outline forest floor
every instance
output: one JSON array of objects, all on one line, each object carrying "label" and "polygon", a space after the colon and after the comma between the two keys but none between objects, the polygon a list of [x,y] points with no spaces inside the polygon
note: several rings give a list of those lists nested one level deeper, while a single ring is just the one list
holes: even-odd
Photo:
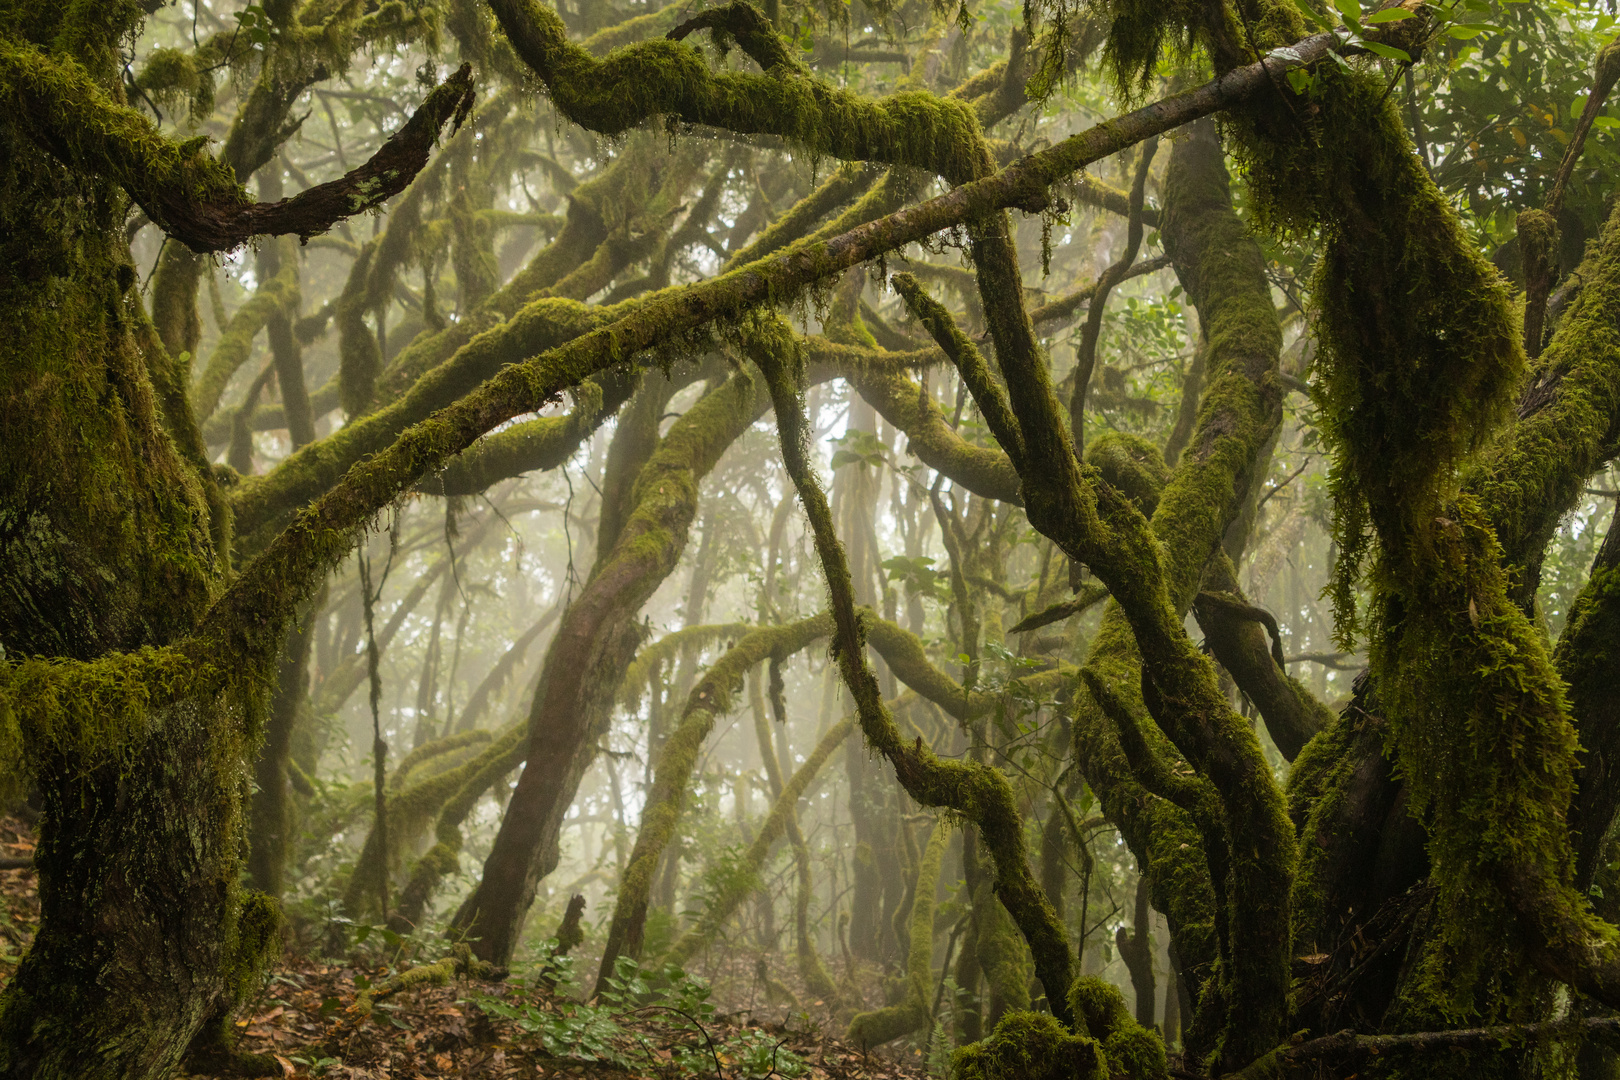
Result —
[{"label": "forest floor", "polygon": [[[408,967],[386,949],[354,950],[341,961],[285,957],[259,996],[241,1013],[239,1049],[276,1058],[285,1076],[316,1076],[340,1080],[447,1077],[648,1080],[926,1080],[929,1074],[919,1053],[896,1057],[865,1053],[830,1036],[806,1011],[744,1009],[731,1014],[693,997],[692,984],[663,1003],[638,1009],[579,1002],[518,978],[494,982],[463,981],[402,992],[380,1000],[368,1019],[353,1010],[359,992]],[[33,869],[0,869],[0,988],[27,948],[40,914]],[[20,818],[0,817],[0,857],[23,858],[33,854],[33,832]],[[194,1073],[190,1080],[213,1080]]]}]

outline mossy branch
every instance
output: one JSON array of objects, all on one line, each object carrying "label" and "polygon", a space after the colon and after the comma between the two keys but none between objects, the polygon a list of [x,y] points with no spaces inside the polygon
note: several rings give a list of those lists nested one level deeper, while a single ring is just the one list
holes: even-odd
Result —
[{"label": "mossy branch", "polygon": [[892,275],[890,283],[957,368],[991,430],[1020,476],[1027,459],[1023,434],[1004,393],[979,350],[957,326],[947,309],[926,293],[910,273]]},{"label": "mossy branch", "polygon": [[982,838],[993,854],[997,869],[996,892],[1030,942],[1038,973],[1055,1013],[1066,1020],[1066,1003],[1060,1006],[1062,990],[1070,983],[1071,953],[1064,930],[1028,868],[1022,818],[1011,785],[999,772],[979,762],[942,760],[920,742],[908,746],[883,702],[876,677],[865,655],[865,639],[855,607],[852,581],[823,490],[809,462],[805,446],[805,422],[799,394],[800,374],[794,340],[779,319],[762,318],[746,341],[751,356],[766,374],[776,409],[783,456],[806,511],[829,588],[835,622],[834,649],[845,682],[853,696],[868,745],[888,757],[903,787],[924,806],[945,806],[978,825]]},{"label": "mossy branch", "polygon": [[1087,397],[1095,366],[1103,316],[1108,298],[1113,289],[1126,279],[1134,264],[1143,239],[1143,212],[1146,183],[1158,145],[1157,138],[1142,143],[1128,205],[1128,222],[1126,244],[1118,259],[1100,274],[1088,303],[1086,320],[1076,354],[1076,365],[1070,405],[1070,419],[1076,447],[1084,448],[1084,420]]},{"label": "mossy branch", "polygon": [[717,717],[725,715],[731,709],[731,694],[747,672],[768,658],[780,659],[799,651],[832,632],[832,619],[825,614],[790,624],[757,629],[744,636],[711,666],[689,695],[680,721],[661,749],[630,859],[620,878],[618,894],[597,980],[598,994],[606,988],[620,954],[639,959],[652,882],[667,845],[673,837],[697,759]]},{"label": "mossy branch", "polygon": [[497,968],[472,956],[469,945],[461,944],[454,947],[449,955],[438,961],[414,967],[393,976],[380,985],[359,991],[346,1012],[357,1021],[370,1019],[376,1002],[410,990],[445,985],[457,977],[487,979],[497,975]]},{"label": "mossy branch", "polygon": [[735,878],[709,905],[694,926],[679,937],[668,953],[669,961],[681,966],[709,945],[718,936],[726,921],[752,892],[752,884],[773,847],[787,831],[797,804],[834,751],[840,746],[855,728],[855,718],[847,717],[830,727],[804,762],[784,786],[782,793],[773,804],[753,841],[738,862]]},{"label": "mossy branch", "polygon": [[900,1004],[854,1015],[845,1039],[864,1050],[879,1046],[929,1025],[931,1021],[929,991],[932,986],[936,899],[942,862],[950,827],[941,821],[933,826],[918,869],[910,921],[910,940],[907,959],[905,998]]},{"label": "mossy branch", "polygon": [[342,220],[379,205],[402,190],[425,164],[432,146],[446,122],[459,126],[472,104],[471,68],[466,65],[428,95],[416,113],[368,162],[345,176],[279,202],[262,204],[249,201],[229,168],[209,156],[199,143],[178,144],[166,139],[142,114],[114,102],[81,66],[9,40],[0,44],[0,89],[13,115],[24,121],[32,137],[69,167],[115,179],[163,230],[198,253],[229,250],[258,235],[316,235]]},{"label": "mossy branch", "polygon": [[[1090,163],[1146,138],[1235,104],[1270,86],[1268,70],[1257,64],[1082,132],[984,179],[963,185],[946,194],[863,224],[824,241],[801,245],[700,284],[666,289],[617,309],[614,321],[631,320],[613,330],[614,350],[588,366],[587,375],[653,344],[718,319],[733,318],[753,306],[790,300],[803,288],[888,251],[1011,205],[1036,212],[1049,205],[1048,187]],[[382,452],[405,425],[446,404],[446,395],[462,393],[504,365],[530,355],[530,366],[542,362],[535,354],[579,334],[567,347],[569,352],[601,350],[605,336],[581,333],[588,327],[607,329],[608,315],[592,309],[555,337],[530,338],[543,316],[530,305],[506,327],[471,339],[468,349],[409,392],[408,400],[385,409],[294,455],[275,474],[243,484],[233,501],[240,534],[249,534],[327,490],[346,469],[366,454]],[[1319,35],[1299,43],[1297,50],[1305,63],[1319,59],[1337,39],[1332,35]],[[546,396],[574,385],[583,375],[559,382]],[[1271,73],[1293,61],[1269,61]]]},{"label": "mossy branch", "polygon": [[[371,910],[380,893],[382,882],[392,875],[403,860],[403,852],[414,843],[435,815],[441,814],[445,805],[477,778],[488,775],[490,763],[509,757],[514,728],[493,739],[488,731],[463,732],[427,743],[411,752],[396,769],[388,785],[385,829],[372,828],[365,838],[344,896],[345,907],[355,916]],[[447,756],[451,761],[440,761],[429,776],[413,776],[424,764]],[[484,749],[458,763],[453,758],[480,746]]]},{"label": "mossy branch", "polygon": [[397,929],[410,930],[420,924],[428,903],[444,877],[454,874],[459,868],[459,855],[463,841],[461,826],[483,795],[498,779],[523,763],[526,747],[524,727],[519,724],[508,728],[475,759],[476,765],[464,771],[462,784],[442,803],[435,824],[435,843],[416,863],[391,918]]},{"label": "mossy branch", "polygon": [[710,71],[700,52],[671,39],[640,42],[599,60],[569,41],[561,18],[533,0],[495,0],[490,4],[518,54],[540,76],[561,114],[591,130],[615,135],[663,114],[741,134],[774,134],[807,148],[845,161],[864,160],[922,168],[959,183],[990,172],[972,108],[922,92],[903,92],[875,101],[807,77],[770,26],[750,5],[734,3],[693,21],[695,25],[730,23],[742,28],[744,46],[773,65],[762,75]]},{"label": "mossy branch", "polygon": [[1334,713],[1286,671],[1276,620],[1270,613],[1248,604],[1239,587],[1235,569],[1225,551],[1217,551],[1206,570],[1205,589],[1193,603],[1194,612],[1218,661],[1259,710],[1276,745],[1287,761],[1293,762],[1307,742],[1334,722]]},{"label": "mossy branch", "polygon": [[1582,766],[1577,776],[1577,793],[1569,813],[1576,854],[1575,881],[1578,889],[1589,889],[1620,800],[1620,775],[1611,763],[1620,760],[1620,696],[1613,691],[1620,682],[1620,524],[1611,519],[1606,538],[1593,564],[1588,582],[1571,605],[1567,622],[1554,653],[1555,665],[1568,685],[1571,714],[1577,722],[1582,744]]},{"label": "mossy branch", "polygon": [[[538,418],[513,425],[487,436],[450,461],[432,485],[436,492],[447,496],[479,494],[501,480],[531,472],[549,470],[563,465],[581,446],[623,404],[633,381],[620,373],[608,373],[582,383],[574,392],[574,407],[566,416]],[[603,382],[614,391],[613,400],[606,400]]]},{"label": "mossy branch", "polygon": [[[1206,124],[1176,146],[1167,185],[1164,243],[1210,331],[1212,372],[1191,448],[1169,478],[1148,522],[1137,500],[1080,463],[1043,359],[1011,310],[1021,299],[999,230],[986,230],[976,249],[986,314],[1004,320],[996,353],[1005,377],[1005,402],[985,411],[1011,410],[1032,465],[1021,470],[1028,519],[1075,563],[1087,565],[1114,596],[1088,665],[1120,691],[1140,684],[1157,690],[1155,716],[1191,764],[1218,790],[1234,863],[1228,881],[1212,885],[1232,889],[1232,965],[1224,970],[1245,1013],[1228,1017],[1226,1050],[1242,1061],[1265,1052],[1283,1028],[1288,983],[1288,895],[1296,856],[1292,826],[1254,735],[1220,693],[1212,666],[1186,635],[1182,622],[1206,563],[1241,506],[1258,454],[1280,419],[1280,390],[1275,375],[1280,338],[1258,249],[1232,210],[1219,144]],[[1183,887],[1203,871],[1164,838],[1187,827],[1134,796],[1131,770],[1104,718],[1080,708],[1074,731],[1081,766],[1135,852],[1150,859],[1155,891],[1176,932],[1201,924],[1202,889]],[[940,332],[961,335],[942,318]],[[1176,889],[1164,884],[1166,873],[1178,878]]]},{"label": "mossy branch", "polygon": [[1004,693],[1014,691],[1039,698],[1056,693],[1071,685],[1076,674],[1075,669],[1063,664],[1013,680],[1003,693],[989,693],[963,686],[933,665],[927,658],[922,639],[899,625],[880,617],[869,609],[859,611],[862,630],[869,645],[878,653],[895,676],[920,696],[939,706],[953,718],[966,722],[991,714],[1005,705]]},{"label": "mossy branch", "polygon": [[1222,1080],[1277,1080],[1292,1075],[1308,1075],[1329,1061],[1341,1068],[1396,1052],[1404,1054],[1452,1051],[1473,1048],[1499,1051],[1520,1042],[1538,1044],[1550,1037],[1610,1033],[1620,1029],[1620,1017],[1576,1017],[1525,1024],[1508,1024],[1483,1027],[1373,1035],[1360,1034],[1348,1029],[1276,1050],[1239,1071],[1227,1074]]},{"label": "mossy branch", "polygon": [[1611,214],[1575,274],[1583,284],[1518,397],[1516,423],[1500,437],[1464,479],[1463,490],[1479,497],[1516,578],[1510,596],[1528,612],[1539,585],[1546,549],[1562,521],[1576,507],[1591,476],[1612,456],[1620,430],[1620,211]]},{"label": "mossy branch", "polygon": [[192,406],[199,421],[206,421],[218,408],[219,400],[231,378],[250,355],[255,337],[270,317],[278,312],[294,314],[299,296],[298,270],[295,260],[284,259],[278,273],[259,287],[231,316],[190,391]]},{"label": "mossy branch", "polygon": [[400,790],[413,771],[438,758],[472,746],[487,743],[493,738],[490,732],[482,730],[471,730],[451,734],[422,744],[409,752],[401,759],[389,781],[389,788],[393,791]]}]

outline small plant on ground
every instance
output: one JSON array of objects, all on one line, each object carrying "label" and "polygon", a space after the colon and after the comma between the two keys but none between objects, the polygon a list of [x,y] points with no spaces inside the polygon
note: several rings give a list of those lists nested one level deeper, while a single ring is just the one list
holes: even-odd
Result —
[{"label": "small plant on ground", "polygon": [[542,946],[540,958],[528,975],[510,977],[502,994],[475,992],[463,1001],[540,1039],[546,1052],[558,1058],[604,1063],[623,1068],[650,1066],[682,1075],[713,1076],[720,1080],[795,1080],[809,1071],[802,1059],[760,1029],[727,1030],[717,1016],[708,982],[671,965],[645,970],[634,959],[621,956],[603,994],[584,1002],[570,996],[575,987],[573,957],[557,954],[554,939]]}]

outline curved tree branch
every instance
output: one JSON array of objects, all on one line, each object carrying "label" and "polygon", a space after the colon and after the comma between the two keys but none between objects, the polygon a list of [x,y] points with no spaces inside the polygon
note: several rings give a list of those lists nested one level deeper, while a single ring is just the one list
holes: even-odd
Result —
[{"label": "curved tree branch", "polygon": [[277,202],[262,204],[249,201],[230,168],[208,155],[198,139],[181,145],[164,138],[143,114],[115,103],[81,66],[9,40],[0,44],[0,93],[14,116],[25,118],[30,135],[68,167],[114,178],[164,231],[198,253],[231,250],[254,236],[296,234],[306,238],[325,231],[337,222],[377,206],[404,189],[427,162],[429,151],[447,121],[457,128],[473,104],[471,67],[466,64],[430,94],[410,120],[365,164],[338,179]]}]

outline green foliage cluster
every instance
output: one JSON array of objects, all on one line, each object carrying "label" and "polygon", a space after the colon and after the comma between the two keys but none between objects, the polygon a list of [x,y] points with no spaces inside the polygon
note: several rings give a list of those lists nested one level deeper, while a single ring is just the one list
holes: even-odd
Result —
[{"label": "green foliage cluster", "polygon": [[[775,1075],[794,1080],[808,1072],[807,1063],[756,1028],[722,1034],[708,983],[671,964],[645,969],[632,957],[620,955],[602,991],[583,1003],[566,996],[574,987],[574,958],[558,954],[555,938],[540,947],[535,979],[511,978],[504,993],[474,993],[465,1000],[491,1015],[513,1021],[522,1030],[540,1037],[548,1053],[564,1061],[597,1062],[621,1069],[673,1067],[680,1075],[709,1076],[724,1063],[732,1080],[760,1080]],[[659,1045],[654,1045],[643,1031],[626,1020],[660,1020]]]}]

